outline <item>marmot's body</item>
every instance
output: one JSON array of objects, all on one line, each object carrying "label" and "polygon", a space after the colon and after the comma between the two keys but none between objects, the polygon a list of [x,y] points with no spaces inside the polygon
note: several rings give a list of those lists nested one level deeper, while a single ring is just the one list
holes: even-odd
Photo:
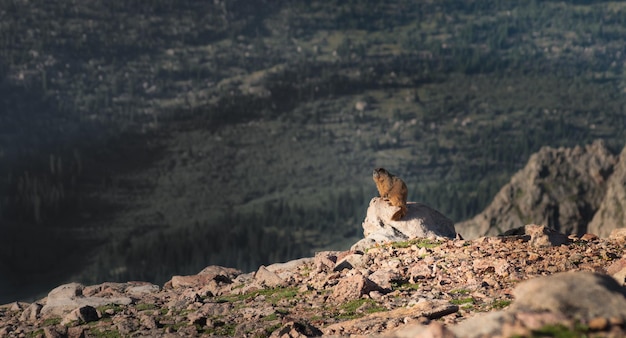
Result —
[{"label": "marmot's body", "polygon": [[406,215],[407,211],[407,200],[408,190],[406,184],[398,177],[390,173],[383,168],[376,168],[373,173],[373,179],[375,182],[379,193],[381,197],[389,201],[391,205],[399,207],[401,209],[392,216],[392,220],[397,221]]}]

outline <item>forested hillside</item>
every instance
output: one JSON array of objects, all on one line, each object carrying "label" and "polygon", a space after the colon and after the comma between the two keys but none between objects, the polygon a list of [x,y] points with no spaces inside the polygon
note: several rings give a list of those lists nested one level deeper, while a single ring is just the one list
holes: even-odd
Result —
[{"label": "forested hillside", "polygon": [[[307,255],[321,248],[345,248],[356,240],[369,199],[377,194],[370,176],[373,168],[383,166],[407,181],[410,199],[430,204],[457,222],[471,217],[483,209],[503,183],[542,146],[574,146],[602,138],[614,152],[623,147],[626,134],[624,54],[626,4],[607,1],[312,1],[144,1],[131,3],[99,0],[50,2],[0,0],[0,273],[0,286],[8,285],[0,300],[26,296],[69,278],[86,282],[138,279],[160,283],[172,274],[194,273],[210,263],[247,269],[271,262]],[[28,289],[30,280],[46,281]]]}]

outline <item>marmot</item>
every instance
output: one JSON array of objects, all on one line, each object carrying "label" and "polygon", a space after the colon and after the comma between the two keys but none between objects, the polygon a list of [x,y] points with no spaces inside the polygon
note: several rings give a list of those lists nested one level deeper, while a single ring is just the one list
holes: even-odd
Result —
[{"label": "marmot", "polygon": [[407,211],[407,200],[408,190],[406,184],[398,177],[390,173],[383,168],[378,168],[373,171],[373,179],[376,184],[376,186],[381,197],[390,202],[391,205],[399,207],[401,209],[392,216],[392,220],[397,221],[406,215]]}]

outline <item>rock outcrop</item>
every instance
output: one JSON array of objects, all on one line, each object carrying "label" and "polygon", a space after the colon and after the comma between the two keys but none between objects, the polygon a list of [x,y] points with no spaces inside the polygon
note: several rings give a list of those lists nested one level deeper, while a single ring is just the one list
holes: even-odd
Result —
[{"label": "rock outcrop", "polygon": [[[584,147],[564,148],[543,147],[539,152],[532,155],[527,165],[513,176],[510,182],[503,187],[494,198],[493,202],[481,213],[469,220],[456,224],[456,230],[466,239],[490,235],[497,235],[529,223],[544,224],[562,233],[581,235],[588,232],[588,225],[601,205],[606,205],[604,213],[608,219],[619,212],[614,200],[621,197],[620,187],[609,189],[612,184],[620,185],[620,177],[612,179],[613,174],[618,158],[609,151],[604,142],[600,140]],[[601,233],[610,232],[612,224],[620,224],[603,219],[591,228],[607,227]],[[608,198],[607,190],[611,190],[613,198]],[[626,200],[620,200],[617,206],[625,204]],[[623,177],[621,181],[623,191]]]},{"label": "rock outcrop", "polygon": [[438,211],[422,203],[407,202],[407,214],[401,219],[397,221],[392,220],[392,216],[398,209],[392,206],[382,198],[376,196],[370,202],[366,217],[362,224],[364,231],[364,238],[352,246],[352,250],[362,250],[377,244],[389,242],[405,241],[416,238],[437,237],[455,238],[456,234],[453,222]]},{"label": "rock outcrop", "polygon": [[626,146],[619,156],[619,163],[614,167],[614,172],[609,178],[607,182],[607,191],[598,209],[588,227],[588,232],[593,233],[601,237],[607,237],[613,229],[617,228],[626,227]]},{"label": "rock outcrop", "polygon": [[608,275],[588,272],[570,271],[549,276],[532,279],[519,284],[515,289],[513,294],[516,300],[512,305],[511,310],[515,311],[536,312],[550,312],[565,315],[571,319],[583,322],[588,322],[596,318],[615,318],[626,324],[626,289]]}]

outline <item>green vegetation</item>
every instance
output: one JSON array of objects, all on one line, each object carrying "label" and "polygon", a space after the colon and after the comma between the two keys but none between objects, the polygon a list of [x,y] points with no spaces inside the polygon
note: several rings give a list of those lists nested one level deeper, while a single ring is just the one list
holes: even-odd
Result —
[{"label": "green vegetation", "polygon": [[494,309],[502,309],[510,305],[512,301],[508,300],[496,300],[491,304],[491,308]]},{"label": "green vegetation", "polygon": [[367,314],[378,312],[386,311],[386,308],[380,305],[373,300],[369,299],[359,298],[361,299],[352,300],[339,306],[338,311],[335,318],[342,319],[353,319],[361,317]]},{"label": "green vegetation", "polygon": [[277,305],[280,300],[287,299],[291,299],[296,297],[299,293],[296,287],[277,287],[275,288],[271,288],[254,291],[243,294],[238,295],[234,295],[234,294],[216,297],[214,301],[218,303],[231,302],[238,302],[243,301],[261,296],[266,297],[267,302],[273,305]]},{"label": "green vegetation", "polygon": [[568,338],[587,337],[589,329],[586,326],[578,324],[572,329],[560,324],[558,325],[547,325],[537,330],[533,330],[531,338],[540,337]]},{"label": "green vegetation", "polygon": [[410,247],[414,245],[419,248],[433,248],[438,246],[442,243],[440,241],[427,239],[428,238],[419,238],[417,239],[413,239],[408,241],[396,242],[389,244],[394,248],[406,248]]},{"label": "green vegetation", "polygon": [[265,329],[265,333],[269,336],[275,331],[281,328],[282,326],[282,324],[281,323],[277,323]]},{"label": "green vegetation", "polygon": [[464,289],[455,289],[450,291],[450,294],[454,294],[465,295],[470,293],[470,290]]},{"label": "green vegetation", "polygon": [[465,298],[453,299],[450,301],[452,304],[459,305],[468,304],[472,304],[474,303],[474,299],[471,297],[467,297]]},{"label": "green vegetation", "polygon": [[42,329],[37,329],[37,330],[30,332],[26,333],[26,337],[39,337],[44,336],[44,330]]},{"label": "green vegetation", "polygon": [[273,321],[279,319],[278,315],[277,313],[273,313],[265,317],[263,317],[264,322],[265,321]]},{"label": "green vegetation", "polygon": [[97,307],[97,310],[105,316],[113,316],[107,314],[107,311],[112,311],[113,313],[113,315],[118,313],[122,311],[124,309],[123,306],[116,304],[109,304],[105,305]]},{"label": "green vegetation", "polygon": [[418,283],[410,283],[407,281],[394,281],[396,282],[392,282],[392,288],[395,290],[419,290],[420,284]]},{"label": "green vegetation", "polygon": [[45,326],[50,326],[57,325],[61,323],[62,319],[58,317],[50,317],[52,318],[48,318],[44,319],[43,324]]},{"label": "green vegetation", "polygon": [[153,310],[157,308],[155,304],[145,303],[140,303],[135,306],[136,310],[139,311]]},{"label": "green vegetation", "polygon": [[[476,2],[388,0],[251,2],[242,0],[204,2],[155,0],[138,4],[88,0],[69,6],[38,1],[19,2],[0,0],[0,95],[0,259],[50,273],[50,278],[10,277],[16,286],[30,280],[45,280],[56,286],[58,276],[79,274],[86,284],[110,280],[147,280],[161,284],[173,274],[195,273],[210,263],[252,270],[260,265],[310,255],[316,250],[348,248],[361,234],[360,226],[369,200],[377,194],[370,177],[372,168],[382,165],[405,180],[409,187],[409,199],[429,204],[457,222],[481,212],[501,186],[542,146],[574,146],[602,138],[617,152],[626,138],[626,74],[623,63],[623,42],[626,37],[626,6],[618,2],[507,0]],[[96,248],[95,253],[76,258],[75,251]],[[47,254],[31,253],[34,247]]]}]

